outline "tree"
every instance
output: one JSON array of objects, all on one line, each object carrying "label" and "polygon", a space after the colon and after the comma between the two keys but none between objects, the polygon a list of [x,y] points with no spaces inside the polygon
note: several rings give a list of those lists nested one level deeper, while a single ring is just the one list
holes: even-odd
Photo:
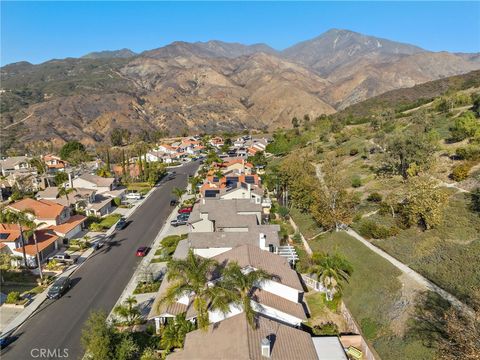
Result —
[{"label": "tree", "polygon": [[67,201],[68,206],[70,206],[70,201],[68,195],[73,192],[77,192],[78,191],[74,188],[67,188],[62,186],[62,187],[59,188],[58,193],[58,197],[60,197],[65,196],[65,197]]},{"label": "tree", "polygon": [[125,334],[121,337],[120,341],[115,344],[116,351],[115,352],[115,360],[134,360],[138,359],[139,351],[139,347],[132,338],[130,334]]},{"label": "tree", "polygon": [[326,290],[326,301],[332,301],[335,294],[341,292],[344,282],[348,282],[350,277],[353,272],[353,268],[349,262],[342,256],[336,253],[332,255],[324,253],[313,253],[312,260],[314,264],[309,270],[311,273],[316,275],[318,280]]},{"label": "tree", "polygon": [[448,195],[444,189],[438,187],[435,181],[429,178],[423,177],[419,177],[410,179],[407,188],[406,198],[404,200],[402,206],[402,211],[405,220],[408,225],[422,225],[426,230],[440,224],[443,218],[443,212],[448,200]]},{"label": "tree", "polygon": [[298,128],[300,124],[299,125],[299,120],[295,117],[293,117],[291,122],[292,122],[293,129],[294,128]]},{"label": "tree", "polygon": [[113,311],[118,316],[124,320],[126,324],[130,326],[135,324],[135,323],[139,318],[141,314],[139,310],[135,306],[137,302],[134,296],[129,296],[124,302],[124,303],[116,306]]},{"label": "tree", "polygon": [[113,327],[107,323],[107,316],[105,312],[101,311],[95,311],[90,314],[82,330],[81,341],[86,353],[88,354],[90,358],[97,360],[111,360],[115,359],[115,333]]},{"label": "tree", "polygon": [[475,94],[473,98],[473,105],[471,109],[471,110],[475,115],[476,117],[480,117],[480,94]]},{"label": "tree", "polygon": [[399,174],[406,180],[409,176],[417,175],[418,172],[422,170],[426,170],[431,166],[433,155],[436,149],[433,137],[428,134],[412,134],[397,134],[390,139],[386,147],[387,160],[387,167]]},{"label": "tree", "polygon": [[476,119],[475,115],[472,111],[468,111],[463,114],[455,119],[455,125],[450,129],[451,133],[450,141],[454,142],[458,142],[468,138],[480,139],[480,120]]},{"label": "tree", "polygon": [[225,290],[225,298],[230,302],[242,307],[249,323],[252,328],[256,328],[255,319],[255,313],[251,304],[251,298],[256,287],[258,287],[265,281],[272,278],[272,276],[263,270],[253,270],[249,272],[243,272],[241,267],[235,262],[230,262],[222,272],[222,277],[218,286]]},{"label": "tree", "polygon": [[186,190],[181,188],[175,187],[172,190],[172,194],[180,200],[182,196],[186,193]]},{"label": "tree", "polygon": [[77,141],[70,141],[63,145],[63,146],[60,151],[60,155],[61,159],[66,160],[68,160],[72,152],[78,150],[84,153],[86,152],[84,145]]},{"label": "tree", "polygon": [[189,332],[195,330],[195,325],[191,322],[185,319],[185,314],[180,314],[175,317],[174,321],[170,321],[165,328],[162,334],[160,342],[161,345],[165,350],[170,351],[174,348],[181,348],[183,347],[186,335]]},{"label": "tree", "polygon": [[120,146],[124,144],[124,142],[128,142],[130,139],[131,134],[129,130],[128,129],[114,128],[111,133],[110,136],[110,140],[112,145],[115,146]]},{"label": "tree", "polygon": [[57,172],[55,175],[54,179],[56,186],[60,187],[60,186],[68,180],[68,175],[64,172]]},{"label": "tree", "polygon": [[112,175],[109,170],[106,166],[102,166],[104,167],[99,168],[96,173],[98,176],[106,178],[111,177]]},{"label": "tree", "polygon": [[84,151],[79,150],[75,150],[70,153],[68,158],[67,160],[73,165],[78,165],[83,163],[89,160],[90,158],[86,152]]},{"label": "tree", "polygon": [[479,212],[480,214],[480,188],[476,188],[476,189],[472,191],[471,196],[471,209],[476,212]]},{"label": "tree", "polygon": [[206,329],[209,324],[209,317],[208,312],[209,304],[212,303],[212,309],[219,309],[224,312],[228,312],[229,308],[229,303],[222,300],[224,296],[224,292],[217,286],[209,286],[210,276],[219,264],[215,260],[196,256],[191,249],[186,258],[181,260],[175,259],[171,260],[167,266],[167,280],[172,283],[167,290],[165,295],[160,299],[159,306],[166,304],[171,304],[183,296],[189,296],[192,300],[194,308],[197,314],[197,320],[199,328]]},{"label": "tree", "polygon": [[256,153],[252,156],[248,157],[247,161],[253,164],[254,166],[259,167],[266,166],[267,164],[267,160],[263,151],[261,151]]}]

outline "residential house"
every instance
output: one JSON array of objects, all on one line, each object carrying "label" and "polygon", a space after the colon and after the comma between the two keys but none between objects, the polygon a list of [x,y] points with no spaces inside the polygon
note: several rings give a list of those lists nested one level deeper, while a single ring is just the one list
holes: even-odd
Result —
[{"label": "residential house", "polygon": [[164,153],[160,151],[152,151],[154,150],[147,152],[146,155],[147,162],[162,162],[163,160]]},{"label": "residential house", "polygon": [[258,316],[255,328],[248,323],[246,315],[242,313],[227,319],[210,325],[206,331],[201,329],[187,333],[183,350],[179,349],[167,356],[168,360],[194,359],[199,360],[222,360],[226,359],[247,360],[281,359],[286,360],[320,360],[311,337],[308,333],[280,323],[262,316]]},{"label": "residential house", "polygon": [[43,160],[46,165],[49,172],[53,173],[61,171],[65,171],[68,165],[68,162],[55,155],[51,154],[50,154],[43,156]]},{"label": "residential house", "polygon": [[116,186],[116,182],[115,178],[105,178],[92,174],[85,174],[73,179],[73,188],[83,188],[96,190],[96,193],[99,194],[105,193],[114,190]]},{"label": "residential house", "polygon": [[162,152],[168,154],[173,154],[177,153],[178,147],[175,147],[171,145],[165,144],[163,144],[158,146],[157,151]]},{"label": "residential house", "polygon": [[234,171],[241,174],[245,174],[249,175],[251,174],[254,167],[251,163],[247,162],[244,158],[232,158],[234,159],[230,159],[222,164],[220,166],[221,171],[224,172]]},{"label": "residential house", "polygon": [[31,168],[30,163],[31,158],[27,156],[17,156],[13,157],[8,157],[1,160],[0,161],[0,168],[2,176],[6,177],[7,176],[11,173],[16,172],[14,171],[29,169]]},{"label": "residential house", "polygon": [[262,206],[249,199],[220,200],[216,199],[202,198],[194,207],[192,212],[189,217],[188,224],[192,232],[213,232],[217,231],[229,232],[248,231],[248,228],[262,223]]},{"label": "residential house", "polygon": [[214,147],[219,148],[224,145],[224,140],[220,137],[216,136],[218,137],[212,137],[214,138],[210,139],[209,144]]},{"label": "residential house", "polygon": [[36,232],[37,245],[36,246],[32,236],[25,240],[25,246],[23,246],[20,230],[17,224],[0,224],[0,245],[1,251],[18,257],[23,257],[24,250],[27,260],[27,264],[30,266],[36,266],[37,262],[36,258],[37,254],[37,247],[41,262],[45,260],[55,251],[61,246],[61,239],[52,229],[41,229]]}]

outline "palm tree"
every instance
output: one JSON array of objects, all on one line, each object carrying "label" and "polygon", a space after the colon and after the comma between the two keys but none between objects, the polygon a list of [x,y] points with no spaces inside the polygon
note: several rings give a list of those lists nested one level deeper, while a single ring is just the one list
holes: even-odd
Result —
[{"label": "palm tree", "polygon": [[67,201],[68,207],[70,207],[70,203],[68,195],[69,194],[73,192],[77,192],[78,191],[74,188],[68,188],[61,186],[58,191],[58,196],[60,197],[65,196]]},{"label": "palm tree", "polygon": [[[43,280],[43,273],[41,267],[41,262],[38,244],[37,237],[37,230],[42,226],[46,224],[45,222],[37,223],[33,221],[29,221],[27,225],[28,226],[28,230],[26,231],[27,237],[33,236],[34,242],[36,249],[36,254],[38,270],[39,270],[40,279]],[[28,209],[24,211],[28,213],[30,213],[34,212],[33,211]]]},{"label": "palm tree", "polygon": [[176,187],[172,189],[172,194],[175,196],[180,200],[182,196],[186,193],[186,190],[181,188]]},{"label": "palm tree", "polygon": [[172,348],[179,348],[183,347],[184,341],[187,333],[195,329],[195,325],[191,322],[185,319],[185,314],[180,314],[175,317],[174,321],[169,322],[162,333],[161,340],[161,346],[169,352]]},{"label": "palm tree", "polygon": [[326,301],[332,301],[336,292],[341,292],[343,283],[348,281],[353,271],[351,264],[342,256],[336,253],[337,254],[332,255],[324,253],[314,253],[312,257],[314,264],[310,269],[310,272],[316,275],[318,280],[326,290]]},{"label": "palm tree", "polygon": [[26,255],[25,246],[25,238],[24,234],[23,227],[24,226],[28,225],[31,221],[28,215],[32,211],[18,211],[20,212],[7,210],[1,212],[0,221],[5,223],[16,224],[18,225],[20,234],[20,240],[22,244],[22,248],[24,264],[25,267],[28,268],[28,264]]},{"label": "palm tree", "polygon": [[193,307],[196,311],[199,328],[206,329],[209,324],[208,308],[211,303],[212,309],[218,309],[226,313],[229,309],[229,303],[225,300],[225,292],[220,287],[209,284],[209,280],[210,276],[218,265],[215,260],[198,257],[190,250],[186,258],[181,260],[171,260],[168,264],[167,280],[171,283],[166,293],[160,301],[159,306],[173,303],[183,296],[189,296],[193,302]]},{"label": "palm tree", "polygon": [[133,325],[140,316],[140,311],[134,306],[138,303],[134,296],[129,296],[124,302],[124,303],[119,305],[114,308],[114,313],[120,317],[124,319],[127,325]]},{"label": "palm tree", "polygon": [[237,262],[230,262],[222,272],[222,277],[218,285],[225,290],[225,296],[229,301],[242,306],[248,321],[252,328],[256,328],[255,319],[255,313],[251,304],[251,299],[256,287],[260,286],[262,282],[272,278],[273,276],[262,270],[253,270],[248,272],[244,272]]}]

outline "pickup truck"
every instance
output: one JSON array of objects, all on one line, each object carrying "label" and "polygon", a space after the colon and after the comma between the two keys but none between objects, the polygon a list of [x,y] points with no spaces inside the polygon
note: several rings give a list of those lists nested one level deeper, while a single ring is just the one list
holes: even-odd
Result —
[{"label": "pickup truck", "polygon": [[62,254],[57,254],[48,258],[48,260],[49,262],[53,260],[63,263],[75,263],[76,260],[72,258],[71,257],[70,255],[65,253],[60,253]]}]

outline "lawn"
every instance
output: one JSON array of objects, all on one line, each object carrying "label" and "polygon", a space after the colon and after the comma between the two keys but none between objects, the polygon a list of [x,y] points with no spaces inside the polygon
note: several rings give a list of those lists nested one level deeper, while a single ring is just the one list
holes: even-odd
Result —
[{"label": "lawn", "polygon": [[301,212],[295,208],[290,209],[290,215],[304,236],[308,239],[322,232],[322,229],[318,227],[316,223],[310,215],[310,214]]},{"label": "lawn", "polygon": [[149,192],[152,188],[152,187],[149,183],[145,182],[139,182],[135,183],[132,183],[128,184],[127,189],[129,191],[136,191],[144,195]]},{"label": "lawn", "polygon": [[401,303],[401,293],[402,285],[398,278],[401,272],[388,262],[373,252],[356,240],[343,232],[321,235],[309,243],[313,251],[322,251],[331,253],[337,251],[345,256],[352,264],[354,271],[349,283],[345,286],[344,295],[344,302],[361,327],[365,337],[370,341],[382,358],[389,359],[415,360],[420,359],[435,359],[432,351],[424,346],[421,342],[406,335],[402,337],[395,334],[391,327],[391,323]]}]

